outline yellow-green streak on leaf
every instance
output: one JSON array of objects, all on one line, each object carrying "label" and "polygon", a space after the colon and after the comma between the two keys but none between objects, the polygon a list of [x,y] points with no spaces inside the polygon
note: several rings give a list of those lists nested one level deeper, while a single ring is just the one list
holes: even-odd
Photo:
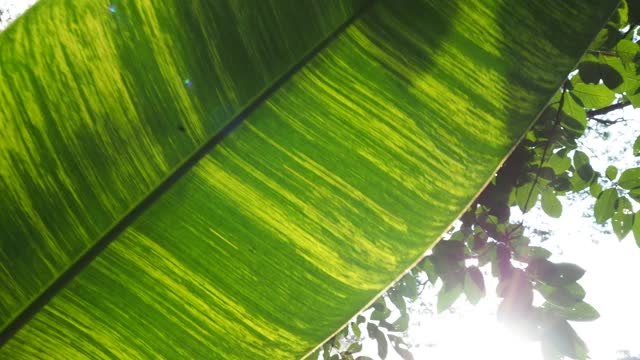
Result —
[{"label": "yellow-green streak on leaf", "polygon": [[[342,325],[430,247],[472,199],[534,119],[581,54],[615,3],[598,1],[387,1],[378,1],[319,52],[155,202],[26,324],[0,351],[0,358],[24,359],[51,353],[61,358],[185,358],[270,359],[300,358]],[[53,109],[29,122],[21,104],[42,112],[45,93],[17,96],[0,83],[1,121],[14,111],[23,117],[4,125],[12,140],[0,143],[0,156],[10,162],[1,166],[0,190],[10,189],[0,208],[12,211],[0,221],[3,259],[14,256],[3,274],[2,303],[5,319],[10,319],[169,172],[288,67],[313,46],[350,15],[337,3],[321,17],[318,5],[304,4],[274,6],[236,3],[193,1],[185,14],[177,1],[159,6],[148,0],[118,3],[136,8],[115,27],[126,39],[103,42],[112,46],[143,46],[137,64],[107,52],[103,61],[123,84],[94,75],[77,86],[54,77],[51,86],[76,86],[56,110],[79,109],[67,126],[52,130]],[[106,26],[93,2],[44,2],[0,39],[0,43],[13,44],[49,10],[56,9],[78,34],[85,34],[84,23],[97,22],[95,36]],[[223,48],[232,51],[268,52],[272,63],[252,54],[244,57],[254,73],[241,74],[240,66]],[[249,11],[255,11],[255,23],[241,21],[233,41],[218,46],[223,31]],[[102,92],[111,97],[128,94],[109,117],[87,103],[103,103]],[[185,23],[202,30],[198,39],[166,30]],[[268,49],[301,47],[282,64]],[[99,73],[98,65],[86,63],[84,68],[66,70],[60,75],[81,77],[84,71]],[[173,77],[192,70],[193,88],[172,84]],[[304,11],[307,16],[288,25],[275,20]],[[43,202],[58,199],[57,213],[42,212]],[[15,249],[28,236],[36,236],[32,250]],[[126,129],[100,130],[111,118]],[[316,37],[297,28],[310,21]],[[138,88],[135,82],[148,78],[158,83]],[[0,59],[15,59],[0,46]],[[96,173],[94,160],[109,163]],[[175,123],[183,123],[187,133],[175,132]],[[196,79],[211,75],[201,90]],[[56,71],[40,68],[46,80]],[[152,74],[142,72],[154,62]],[[289,45],[275,41],[288,36]],[[263,13],[270,26],[258,21]],[[59,30],[62,40],[70,30]],[[75,163],[82,171],[68,170]],[[206,58],[200,64],[192,56]]]},{"label": "yellow-green streak on leaf", "polygon": [[[152,1],[115,0],[115,13],[109,12],[109,3],[87,0],[43,0],[0,36],[0,182],[0,262],[6,270],[0,273],[0,325],[1,329],[166,177],[183,161],[309,52],[362,7],[363,1],[324,1],[321,7],[313,1],[283,0],[270,4],[229,1],[163,1],[162,7]],[[183,83],[188,77],[192,82],[192,88]]]}]

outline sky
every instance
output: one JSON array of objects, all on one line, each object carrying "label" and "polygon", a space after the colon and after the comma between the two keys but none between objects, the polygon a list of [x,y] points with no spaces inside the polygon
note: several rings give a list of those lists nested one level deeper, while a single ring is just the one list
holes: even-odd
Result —
[{"label": "sky", "polygon": [[[538,228],[549,230],[552,235],[542,245],[553,252],[552,262],[572,262],[588,270],[579,282],[587,291],[586,300],[600,312],[601,318],[593,322],[572,323],[589,348],[591,360],[617,360],[618,351],[626,350],[633,354],[640,354],[639,326],[640,322],[638,276],[640,272],[640,251],[631,234],[620,243],[613,234],[603,232],[601,227],[594,224],[592,217],[594,199],[590,197],[570,200],[563,199],[563,216],[559,219],[548,218],[538,206],[524,217],[525,223]],[[444,359],[455,360],[478,359],[507,360],[543,360],[538,345],[520,338],[497,321],[495,313],[499,299],[494,295],[496,282],[487,275],[487,297],[474,307],[461,298],[454,306],[455,312],[447,312],[435,317],[428,307],[415,306],[408,339],[416,359]],[[630,146],[640,133],[640,111],[627,108],[619,112],[629,121],[608,127],[609,140],[603,138],[595,131],[589,131],[582,142],[581,149],[591,157],[593,168],[602,173],[610,162],[622,169],[640,165],[640,158],[631,156]],[[0,9],[8,9],[14,19],[37,0],[0,0]],[[422,300],[432,306],[435,301],[435,291],[424,291]],[[375,345],[368,342],[369,348],[374,347],[371,355],[375,354]],[[390,349],[390,359],[398,359]],[[7,23],[0,23],[0,30],[6,27]],[[529,234],[532,241],[536,241],[536,235]],[[612,163],[608,157],[616,157]]]}]

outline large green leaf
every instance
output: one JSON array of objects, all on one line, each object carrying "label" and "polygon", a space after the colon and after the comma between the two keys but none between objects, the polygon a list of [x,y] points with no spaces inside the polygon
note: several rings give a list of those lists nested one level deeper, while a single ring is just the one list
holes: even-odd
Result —
[{"label": "large green leaf", "polygon": [[125,0],[115,2],[116,13],[95,1],[44,0],[0,36],[0,124],[4,133],[0,146],[0,231],[2,347],[0,357],[18,359],[53,353],[61,357],[278,359],[303,356],[338,329],[424,253],[472,199],[535,118],[613,6],[614,1],[492,1],[375,1],[364,3],[299,1],[253,2]]}]

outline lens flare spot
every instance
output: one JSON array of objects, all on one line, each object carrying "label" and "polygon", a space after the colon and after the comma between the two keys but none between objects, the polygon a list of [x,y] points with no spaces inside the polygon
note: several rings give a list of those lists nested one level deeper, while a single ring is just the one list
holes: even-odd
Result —
[{"label": "lens flare spot", "polygon": [[117,12],[116,11],[115,5],[110,5],[109,7],[109,11],[113,13]]}]

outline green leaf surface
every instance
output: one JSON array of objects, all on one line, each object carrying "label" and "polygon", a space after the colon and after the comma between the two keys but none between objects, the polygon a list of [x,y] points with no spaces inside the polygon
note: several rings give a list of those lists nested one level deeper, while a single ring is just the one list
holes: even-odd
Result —
[{"label": "green leaf surface", "polygon": [[431,259],[431,257],[425,257],[420,263],[419,265],[422,270],[426,273],[428,280],[434,286],[438,278],[435,267]]},{"label": "green leaf surface", "polygon": [[464,292],[467,298],[471,304],[477,304],[486,294],[484,279],[482,274],[476,266],[472,266],[466,269],[464,281]]},{"label": "green leaf surface", "polygon": [[362,344],[357,342],[354,343],[353,343],[348,347],[347,351],[351,353],[356,353],[361,351],[362,349]]},{"label": "green leaf surface", "polygon": [[615,188],[610,188],[601,192],[598,197],[595,203],[594,209],[594,213],[595,219],[598,224],[603,224],[614,215],[615,211],[615,205],[618,198],[618,194]]},{"label": "green leaf surface", "polygon": [[606,169],[605,174],[608,179],[612,181],[616,179],[618,172],[618,168],[612,165],[609,165]]},{"label": "green leaf surface", "polygon": [[611,104],[615,99],[615,93],[604,85],[600,84],[597,85],[581,83],[576,85],[575,85],[571,93],[578,97],[585,108],[595,109],[605,107]]},{"label": "green leaf surface", "polygon": [[586,183],[590,183],[595,175],[593,168],[591,167],[589,158],[583,151],[576,150],[574,154],[573,160],[575,171],[578,176],[582,180]]},{"label": "green leaf surface", "polygon": [[361,330],[357,322],[353,322],[355,323],[351,323],[351,329],[353,333],[356,338],[360,338],[362,335]]},{"label": "green leaf surface", "polygon": [[626,170],[622,172],[618,181],[618,185],[623,188],[629,190],[640,187],[640,166],[635,168],[631,168]]},{"label": "green leaf surface", "polygon": [[410,318],[408,314],[402,314],[397,320],[393,322],[393,328],[394,330],[399,332],[403,332],[407,330],[409,326],[409,322]]},{"label": "green leaf surface", "polygon": [[[556,287],[543,284],[538,285],[540,286],[536,286],[536,290],[550,303],[559,307],[566,307],[571,308],[584,298],[584,290],[581,292],[573,292],[569,289],[565,287]],[[573,285],[580,286],[575,283],[569,286]]]},{"label": "green leaf surface", "polygon": [[[565,98],[562,109],[561,114],[561,124],[567,129],[569,129],[579,134],[583,133],[586,128],[587,119],[586,116],[586,112],[584,108],[581,104],[577,103],[573,96],[565,95]],[[556,109],[560,105],[555,105]]]},{"label": "green leaf surface", "polygon": [[538,186],[534,186],[533,181],[526,183],[520,187],[516,188],[516,202],[521,211],[525,213],[532,209],[535,205],[537,201],[539,194]]},{"label": "green leaf surface", "polygon": [[630,40],[623,39],[616,44],[615,51],[620,59],[624,65],[633,64],[637,55],[640,50],[640,48],[637,44]]},{"label": "green leaf surface", "polygon": [[565,171],[569,169],[571,165],[571,161],[568,157],[559,155],[560,154],[555,153],[548,158],[547,166],[551,167],[557,175],[564,173]]},{"label": "green leaf surface", "polygon": [[[120,0],[114,14],[103,3],[87,0],[53,0],[41,2],[0,35],[0,172],[0,264],[0,322],[3,328],[0,358],[21,359],[50,353],[63,358],[186,358],[279,359],[303,357],[339,329],[432,246],[495,171],[572,68],[613,6],[613,1],[470,1],[466,2],[384,1],[278,1],[274,2],[182,1]],[[572,17],[561,15],[565,8],[572,8]]]},{"label": "green leaf surface", "polygon": [[450,308],[455,302],[463,292],[463,284],[452,284],[445,281],[438,294],[437,307],[437,312],[441,313]]},{"label": "green leaf surface", "polygon": [[559,263],[554,265],[554,270],[551,276],[547,281],[549,285],[560,287],[572,284],[579,280],[584,274],[585,270],[578,266],[574,264],[568,263]]},{"label": "green leaf surface", "polygon": [[581,79],[587,84],[592,84],[597,85],[601,80],[608,89],[616,89],[623,84],[624,80],[622,75],[618,68],[609,63],[593,61],[582,61],[578,67]]},{"label": "green leaf surface", "polygon": [[387,339],[385,335],[376,325],[372,323],[368,323],[367,328],[368,334],[370,338],[376,340],[378,352],[378,356],[382,359],[386,358],[388,351],[388,346]]},{"label": "green leaf surface", "polygon": [[578,336],[575,331],[566,320],[559,320],[549,324],[543,329],[543,333],[542,342],[545,343],[551,344],[559,354],[570,357],[574,359],[585,359],[586,357],[587,349],[583,341]]},{"label": "green leaf surface", "polygon": [[635,141],[633,145],[633,152],[634,156],[640,156],[640,136],[638,136]]},{"label": "green leaf surface", "polygon": [[543,191],[541,194],[541,202],[542,208],[545,213],[551,217],[555,218],[559,218],[562,213],[562,205],[556,196],[552,191]]},{"label": "green leaf surface", "polygon": [[583,301],[579,301],[569,306],[555,306],[547,303],[545,307],[561,317],[566,320],[573,321],[592,321],[597,320],[600,316],[599,312],[589,304]]},{"label": "green leaf surface", "polygon": [[616,209],[614,214],[611,220],[613,231],[615,233],[619,240],[621,240],[627,236],[627,235],[632,229],[634,221],[634,214],[632,205],[630,201],[625,197],[620,197],[616,204]]}]

